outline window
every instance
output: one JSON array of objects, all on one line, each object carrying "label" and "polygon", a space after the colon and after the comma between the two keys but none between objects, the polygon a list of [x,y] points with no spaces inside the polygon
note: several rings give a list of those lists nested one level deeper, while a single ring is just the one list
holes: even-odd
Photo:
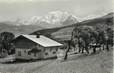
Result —
[{"label": "window", "polygon": [[21,51],[18,51],[18,56],[21,56]]},{"label": "window", "polygon": [[45,54],[46,55],[48,55],[47,51]]},{"label": "window", "polygon": [[58,51],[57,47],[56,50],[57,51]]},{"label": "window", "polygon": [[54,54],[56,54],[55,50],[53,53]]}]

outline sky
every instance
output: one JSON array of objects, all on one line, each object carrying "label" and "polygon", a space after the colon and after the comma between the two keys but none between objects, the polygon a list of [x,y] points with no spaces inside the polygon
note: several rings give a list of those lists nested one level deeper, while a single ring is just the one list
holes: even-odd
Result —
[{"label": "sky", "polygon": [[55,11],[60,11],[67,12],[71,14],[76,16],[78,20],[83,20],[83,19],[95,17],[104,15],[105,14],[110,12],[114,12],[113,11],[114,6],[113,8],[114,3],[113,0],[0,0],[0,21],[14,20],[18,18],[24,18],[22,17],[28,18],[34,16],[43,16],[50,12]]}]

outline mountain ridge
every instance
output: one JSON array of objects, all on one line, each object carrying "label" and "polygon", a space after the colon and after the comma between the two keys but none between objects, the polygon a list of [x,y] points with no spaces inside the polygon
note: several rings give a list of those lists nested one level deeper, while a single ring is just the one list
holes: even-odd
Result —
[{"label": "mountain ridge", "polygon": [[15,21],[19,24],[18,25],[20,24],[21,25],[39,25],[39,26],[48,28],[59,27],[73,24],[77,22],[78,22],[75,16],[69,13],[60,11],[51,11],[53,12],[49,12],[47,15],[41,16],[35,16],[28,18],[30,19],[24,19],[26,18],[22,19],[18,19]]},{"label": "mountain ridge", "polygon": [[78,22],[76,18],[74,18],[76,17],[66,12],[58,11],[52,11],[54,12],[49,12],[48,14],[41,17],[37,16],[34,16],[28,19],[20,19],[20,18],[16,20],[12,21],[8,21],[0,22],[0,28],[1,26],[0,30],[1,30],[0,32],[8,31],[13,33],[16,34],[28,34],[34,32],[34,31],[43,29],[52,28],[60,27],[64,26],[71,25]]},{"label": "mountain ridge", "polygon": [[111,13],[108,14],[104,16],[92,19],[87,20],[80,22],[70,25],[56,28],[50,28],[52,29],[48,28],[50,29],[45,29],[41,30],[43,29],[34,32],[30,34],[34,34],[37,35],[39,33],[46,36],[56,40],[56,41],[60,41],[69,40],[71,39],[72,32],[75,27],[77,26],[81,26],[85,25],[90,26],[95,26],[99,25],[99,24],[104,26],[106,24],[107,20],[110,20],[111,21],[111,25],[109,25],[110,27],[114,24],[112,23],[113,21],[113,16],[114,18],[113,14],[109,14]]}]

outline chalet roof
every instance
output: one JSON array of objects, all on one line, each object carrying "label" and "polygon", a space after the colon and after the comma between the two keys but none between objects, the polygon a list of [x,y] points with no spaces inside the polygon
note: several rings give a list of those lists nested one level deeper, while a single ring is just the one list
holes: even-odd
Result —
[{"label": "chalet roof", "polygon": [[58,46],[62,46],[62,44],[57,42],[56,41],[42,35],[41,34],[38,38],[36,35],[21,35],[17,37],[17,38],[21,36],[22,36],[36,43],[42,45],[40,46],[47,47]]}]

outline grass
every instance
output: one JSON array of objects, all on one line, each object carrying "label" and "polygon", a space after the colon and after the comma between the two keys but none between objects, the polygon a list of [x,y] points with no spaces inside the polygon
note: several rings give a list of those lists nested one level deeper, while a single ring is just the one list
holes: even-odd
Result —
[{"label": "grass", "polygon": [[36,68],[39,68],[44,66],[50,63],[52,61],[49,60],[47,60],[45,61],[30,62],[26,62],[20,63],[6,64],[0,64],[0,72],[3,73],[8,73],[6,72],[10,73],[14,72],[13,73],[17,72],[21,73],[22,72],[26,73],[24,72],[30,72]]},{"label": "grass", "polygon": [[[64,62],[58,63],[55,62],[39,70],[35,71],[35,73],[38,73],[36,72],[41,73],[114,73],[112,72],[113,66],[113,58],[111,50],[110,52],[102,52],[101,54],[101,52],[94,55],[88,55],[90,56],[84,55],[82,55],[78,56],[74,55],[70,57],[69,58],[68,60]],[[41,72],[38,72],[39,71]]]},{"label": "grass", "polygon": [[60,62],[56,60],[50,60],[40,61],[24,63],[8,64],[0,64],[0,72],[3,73],[8,73],[6,72],[10,73],[14,72],[23,73],[112,73],[113,65],[113,55],[112,50],[108,52],[106,51],[102,51],[102,52],[91,55],[79,55],[73,54],[75,55],[71,55],[67,58],[69,59],[63,62]]}]

